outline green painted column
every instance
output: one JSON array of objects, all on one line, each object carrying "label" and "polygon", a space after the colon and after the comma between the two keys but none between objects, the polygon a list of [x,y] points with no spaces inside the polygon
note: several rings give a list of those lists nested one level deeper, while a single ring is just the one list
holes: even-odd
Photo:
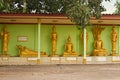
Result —
[{"label": "green painted column", "polygon": [[84,52],[83,63],[86,64],[86,27],[84,27]]},{"label": "green painted column", "polygon": [[40,19],[38,19],[38,56],[37,59],[38,57],[37,61],[39,65],[40,63],[40,36],[41,24]]}]

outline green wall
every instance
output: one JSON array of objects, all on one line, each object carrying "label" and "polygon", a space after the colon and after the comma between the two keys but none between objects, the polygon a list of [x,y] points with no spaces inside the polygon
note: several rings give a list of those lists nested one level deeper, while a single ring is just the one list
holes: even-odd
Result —
[{"label": "green wall", "polygon": [[[18,56],[18,50],[16,46],[17,45],[21,45],[25,46],[30,49],[33,50],[37,51],[37,24],[6,24],[7,30],[10,34],[10,39],[8,49],[10,56]],[[75,27],[77,26],[71,25],[55,25],[56,26],[56,30],[58,34],[57,49],[56,55],[57,54],[62,55],[62,54],[64,51],[64,46],[67,41],[68,36],[72,37],[71,38],[71,42],[73,43],[74,47],[74,51],[75,51],[80,54],[83,54],[83,48],[82,41],[80,37],[81,31],[83,30],[79,30]],[[51,41],[50,36],[52,29],[52,27],[53,25],[41,25],[41,51],[45,52],[50,55],[52,51],[51,50]],[[110,40],[111,31],[112,27],[105,27],[105,30],[103,32],[102,31],[101,38],[104,44],[104,48],[107,49],[109,54],[111,53],[111,38]],[[92,30],[93,27],[87,27],[88,37],[89,40],[88,45],[88,53],[91,54],[92,54],[93,49],[94,49],[93,45],[94,41],[93,37]],[[17,39],[18,36],[26,36],[28,37],[28,41],[26,42],[18,42]],[[2,30],[4,26],[4,24],[0,24],[0,32],[4,31]],[[119,27],[116,27],[116,31],[118,34]],[[117,53],[118,51],[118,43],[117,45]],[[1,52],[1,44],[0,46],[0,54]],[[1,38],[0,40],[0,45],[1,43]]]},{"label": "green wall", "polygon": [[[18,50],[16,46],[17,45],[22,45],[34,50],[36,50],[35,47],[36,49],[35,45],[36,47],[35,43],[37,43],[34,41],[38,40],[36,38],[36,31],[37,25],[33,25],[23,24],[6,24],[7,30],[10,34],[10,39],[8,47],[8,54],[10,54],[10,56],[18,56]],[[24,42],[19,42],[17,39],[18,36],[27,36],[28,37],[28,41]],[[0,26],[0,32],[4,31],[3,30],[4,25],[2,23]],[[1,53],[1,49],[0,47],[0,51]]]},{"label": "green wall", "polygon": [[[74,47],[74,49],[77,53],[82,54],[83,54],[83,48],[82,41],[80,37],[80,35],[82,31],[83,30],[79,30],[75,27],[77,26],[69,25],[56,25],[56,30],[58,34],[57,50],[56,54],[60,54],[61,55],[64,51],[64,44],[66,43],[67,39],[68,36],[70,35],[72,43],[73,43]],[[49,54],[51,54],[51,45],[50,34],[52,30],[52,25],[42,25],[41,30],[41,50],[48,53]],[[111,27],[109,26],[106,27],[105,25],[105,29],[104,29],[101,34],[101,38],[104,44],[103,45],[104,48],[107,49],[108,53],[108,56],[111,52],[111,35],[112,25]],[[88,28],[87,26],[88,38],[88,52],[86,53],[91,54],[92,54],[93,50],[94,50],[94,45],[93,47],[94,41],[92,30],[92,28],[94,27],[90,26]],[[116,31],[118,34],[118,28],[120,27],[116,27]],[[117,43],[117,53],[118,51],[118,41]]]},{"label": "green wall", "polygon": [[[66,25],[56,25],[56,30],[58,34],[57,50],[56,54],[60,54],[61,55],[64,51],[64,45],[66,42],[69,35],[71,38],[71,40],[74,46],[74,49],[77,53],[79,50],[79,46],[78,48],[79,44],[78,39],[79,34],[79,30],[76,30],[78,29],[74,26]],[[41,28],[41,50],[47,52],[49,54],[51,54],[51,42],[50,35],[52,31],[52,25],[43,25]]]}]

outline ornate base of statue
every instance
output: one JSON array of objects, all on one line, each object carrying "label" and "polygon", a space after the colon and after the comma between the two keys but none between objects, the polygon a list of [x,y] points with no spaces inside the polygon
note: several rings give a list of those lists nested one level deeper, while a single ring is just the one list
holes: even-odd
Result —
[{"label": "ornate base of statue", "polygon": [[0,54],[0,57],[9,57],[9,54]]},{"label": "ornate base of statue", "polygon": [[69,53],[65,52],[63,54],[64,57],[71,55]]},{"label": "ornate base of statue", "polygon": [[47,52],[40,52],[40,56],[43,57],[47,57],[49,56],[45,53]]},{"label": "ornate base of statue", "polygon": [[95,49],[93,52],[93,56],[106,56],[107,54],[107,50],[104,49],[98,50]]},{"label": "ornate base of statue", "polygon": [[119,54],[117,53],[114,53],[110,54],[110,56],[119,56]]},{"label": "ornate base of statue", "polygon": [[5,54],[0,54],[1,59],[5,61],[8,61],[10,56],[9,55],[4,53]]},{"label": "ornate base of statue", "polygon": [[52,54],[51,57],[59,57],[59,55],[57,54]]}]

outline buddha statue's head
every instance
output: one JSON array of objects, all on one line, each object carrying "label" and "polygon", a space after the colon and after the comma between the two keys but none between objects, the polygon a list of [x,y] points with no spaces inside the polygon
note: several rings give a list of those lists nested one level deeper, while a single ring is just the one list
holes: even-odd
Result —
[{"label": "buddha statue's head", "polygon": [[112,27],[112,31],[114,32],[115,31],[115,27]]},{"label": "buddha statue's head", "polygon": [[53,24],[52,31],[55,32],[56,30],[56,29],[54,25]]},{"label": "buddha statue's head", "polygon": [[71,41],[71,39],[69,35],[68,37],[68,43],[72,42]]},{"label": "buddha statue's head", "polygon": [[7,32],[7,30],[6,25],[3,29],[3,32]]}]

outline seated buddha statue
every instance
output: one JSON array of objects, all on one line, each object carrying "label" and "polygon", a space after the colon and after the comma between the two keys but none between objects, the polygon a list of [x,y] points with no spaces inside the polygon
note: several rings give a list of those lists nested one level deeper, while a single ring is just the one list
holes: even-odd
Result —
[{"label": "seated buddha statue", "polygon": [[72,45],[70,35],[67,40],[67,44],[66,42],[64,49],[65,47],[65,53],[64,51],[63,56],[77,56],[78,54],[74,51],[73,50],[73,43]]},{"label": "seated buddha statue", "polygon": [[95,49],[93,51],[93,56],[103,56],[107,55],[107,50],[103,48],[103,43],[101,39],[100,40],[100,36],[99,34],[97,40],[95,40],[94,45]]}]

